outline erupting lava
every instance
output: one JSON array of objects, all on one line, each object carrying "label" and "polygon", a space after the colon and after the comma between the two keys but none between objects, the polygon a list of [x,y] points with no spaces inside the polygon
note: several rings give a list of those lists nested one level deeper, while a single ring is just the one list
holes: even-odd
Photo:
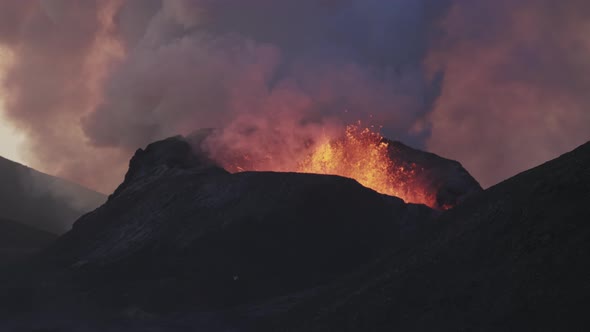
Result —
[{"label": "erupting lava", "polygon": [[332,135],[324,134],[318,135],[300,151],[287,153],[288,157],[284,158],[286,153],[274,147],[255,145],[264,152],[253,150],[251,145],[241,146],[228,155],[217,156],[216,160],[221,160],[224,167],[231,172],[254,171],[277,171],[337,175],[354,179],[364,186],[384,194],[398,197],[409,203],[421,203],[435,208],[436,203],[436,195],[430,192],[419,180],[422,169],[416,165],[396,158],[396,151],[391,147],[389,142],[379,134],[367,128],[363,128],[359,125],[348,125],[343,135]]},{"label": "erupting lava", "polygon": [[323,141],[316,144],[312,152],[299,163],[297,171],[303,173],[309,173],[337,175],[354,179],[364,186],[381,193],[402,198],[405,202],[420,203],[430,206],[434,206],[434,198],[427,194],[416,180],[417,167],[415,164],[397,163],[393,159],[389,150],[389,143],[380,135],[367,128],[363,129],[354,125],[348,125],[344,137],[336,140],[327,138]]}]

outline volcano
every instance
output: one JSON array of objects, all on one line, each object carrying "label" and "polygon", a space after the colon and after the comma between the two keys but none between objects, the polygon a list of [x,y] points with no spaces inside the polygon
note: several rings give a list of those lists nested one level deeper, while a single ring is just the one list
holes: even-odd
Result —
[{"label": "volcano", "polygon": [[590,205],[590,142],[556,159],[524,172],[471,197],[458,207],[446,212],[439,217],[434,228],[410,247],[386,255],[371,268],[331,286],[296,303],[289,311],[267,326],[269,331],[285,330],[294,331],[396,331],[466,330],[477,331],[500,331],[523,330],[549,331],[576,330],[590,324],[586,311],[590,304],[590,264],[587,259],[590,254]]},{"label": "volcano", "polygon": [[[290,148],[293,142],[274,143],[282,139],[266,140],[250,139],[247,134],[237,138],[252,143],[243,144],[239,142],[223,140],[225,135],[223,131],[211,129],[198,131],[189,136],[189,140],[199,153],[206,153],[219,164],[232,173],[246,171],[274,171],[337,175],[353,179],[361,184],[378,192],[403,199],[407,203],[423,204],[438,210],[446,210],[458,204],[471,194],[481,191],[481,186],[458,162],[412,148],[398,141],[392,141],[359,124],[347,126],[343,131],[311,135],[299,140],[305,140],[306,144],[295,144],[297,148]],[[290,152],[285,158],[281,149],[286,149]],[[266,146],[251,146],[255,144]]]},{"label": "volcano", "polygon": [[[228,171],[202,146],[210,130],[189,138],[174,137],[153,143],[134,154],[124,181],[102,206],[80,218],[69,231],[34,259],[2,273],[0,326],[5,330],[39,329],[105,331],[134,330],[179,331],[199,329],[209,331],[284,331],[482,329],[495,326],[502,330],[566,326],[583,322],[587,294],[587,221],[590,215],[585,202],[589,196],[590,144],[485,191],[474,192],[446,212],[369,189],[352,178],[330,175],[283,172]],[[406,147],[404,151],[415,164],[433,161],[431,174],[443,174],[458,167],[457,163]],[[405,147],[392,141],[386,148]],[[432,183],[450,183],[444,177]],[[453,188],[444,190],[456,196],[457,191]],[[437,165],[451,165],[439,171]]]},{"label": "volcano", "polygon": [[[127,289],[126,293],[137,302],[144,291],[133,286],[138,278],[149,275],[152,281],[165,283],[154,287],[152,295],[140,301],[142,307],[169,306],[180,303],[211,306],[243,303],[252,299],[272,297],[321,284],[377,258],[383,251],[411,238],[438,213],[423,205],[406,204],[398,198],[377,193],[351,179],[335,176],[311,174],[267,172],[227,172],[204,154],[195,152],[194,146],[182,137],[173,137],[150,145],[144,150],[138,150],[132,159],[125,180],[109,198],[106,204],[79,219],[71,231],[62,237],[47,253],[43,260],[84,275]],[[174,291],[180,282],[192,290],[182,295]]]}]

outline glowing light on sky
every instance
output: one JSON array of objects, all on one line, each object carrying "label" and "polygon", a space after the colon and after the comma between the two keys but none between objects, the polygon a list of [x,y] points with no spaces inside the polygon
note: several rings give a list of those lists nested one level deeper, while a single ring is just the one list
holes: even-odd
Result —
[{"label": "glowing light on sky", "polygon": [[0,98],[0,156],[20,163],[25,164],[19,152],[20,151],[20,147],[24,139],[24,135],[8,124],[3,115],[4,113],[3,102]]},{"label": "glowing light on sky", "polygon": [[[2,91],[0,91],[0,156],[20,163],[24,163],[19,152],[21,144],[25,136],[23,135],[10,125],[9,125],[4,117],[4,103],[2,99]],[[6,49],[0,48],[0,80],[3,80],[4,70],[10,61],[11,55]]]},{"label": "glowing light on sky", "polygon": [[19,153],[19,147],[23,139],[22,135],[19,135],[16,131],[5,124],[3,119],[0,119],[1,123],[0,124],[0,156],[20,163],[24,163]]}]

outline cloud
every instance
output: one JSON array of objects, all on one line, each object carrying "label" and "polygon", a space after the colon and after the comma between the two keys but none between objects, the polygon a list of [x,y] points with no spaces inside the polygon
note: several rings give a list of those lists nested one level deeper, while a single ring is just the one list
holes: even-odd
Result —
[{"label": "cloud", "polygon": [[[460,0],[343,0],[256,0],[245,2],[236,0],[164,0],[90,1],[48,0],[39,2],[12,1],[0,5],[0,46],[9,49],[15,60],[5,72],[0,89],[5,100],[5,119],[26,133],[27,157],[32,166],[109,193],[121,179],[132,151],[155,140],[208,127],[230,127],[239,133],[257,131],[255,142],[289,142],[288,152],[317,130],[359,120],[381,127],[384,135],[460,160],[486,185],[562,153],[588,138],[587,86],[588,28],[586,21],[589,6],[581,0],[474,1]],[[244,134],[232,140],[245,140]]]},{"label": "cloud", "polygon": [[[145,19],[146,14],[134,7],[143,5],[139,2],[130,3],[119,16],[128,20],[143,22],[143,34],[141,38],[129,28],[121,29],[129,50],[128,56],[110,78],[106,88],[107,99],[84,122],[86,132],[96,145],[133,147],[176,133],[186,133],[200,127],[225,126],[238,115],[246,113],[260,116],[279,111],[277,107],[301,114],[341,115],[346,109],[356,120],[374,117],[374,121],[392,124],[387,128],[396,135],[409,137],[407,129],[429,109],[423,98],[435,87],[424,79],[420,64],[428,38],[426,2],[399,1],[394,4],[384,4],[380,1],[350,1],[346,2],[316,1],[281,2],[258,0],[243,6],[234,1],[167,1],[154,11],[150,20]],[[299,100],[287,100],[278,106],[275,98],[279,95],[288,96]],[[134,12],[140,12],[143,19],[130,19]]]},{"label": "cloud", "polygon": [[461,161],[485,187],[559,155],[590,139],[590,98],[587,92],[590,87],[590,44],[589,31],[590,3],[578,0],[554,1],[535,0],[519,1],[504,0],[491,2],[473,1],[456,1],[443,25],[446,35],[438,41],[429,54],[427,62],[432,70],[445,70],[442,93],[429,117],[433,133],[426,145],[430,150]]},{"label": "cloud", "polygon": [[47,0],[36,3],[14,2],[2,5],[5,18],[0,26],[0,43],[9,47],[17,59],[3,78],[2,90],[6,96],[6,116],[12,124],[27,133],[28,158],[33,166],[108,192],[121,177],[128,156],[133,150],[154,140],[179,133],[185,134],[202,127],[229,127],[253,118],[268,119],[283,114],[294,122],[289,128],[300,122],[329,122],[336,118],[346,121],[359,119],[383,124],[390,135],[421,143],[428,130],[409,131],[429,110],[428,97],[440,87],[425,79],[420,64],[427,50],[433,22],[444,13],[446,2],[429,0],[385,2],[376,0],[320,1],[282,1],[256,0],[245,3],[235,0],[213,1],[154,0],[92,1]]},{"label": "cloud", "polygon": [[116,1],[89,2],[45,1],[35,2],[23,1],[3,3],[0,12],[0,44],[11,51],[12,57],[11,66],[4,71],[0,88],[4,102],[4,118],[26,135],[26,149],[23,153],[30,164],[43,171],[63,176],[96,188],[100,188],[100,183],[107,183],[112,186],[119,180],[103,169],[112,168],[118,172],[123,172],[122,154],[114,149],[96,150],[93,146],[86,144],[87,139],[80,127],[80,117],[91,112],[100,98],[102,80],[106,75],[110,58],[116,56],[108,52],[117,52],[109,44],[111,29],[108,14],[116,9]]}]

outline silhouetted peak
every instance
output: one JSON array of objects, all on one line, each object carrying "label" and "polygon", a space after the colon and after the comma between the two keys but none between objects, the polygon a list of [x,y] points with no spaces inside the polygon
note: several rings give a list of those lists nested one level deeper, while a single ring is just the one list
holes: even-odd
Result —
[{"label": "silhouetted peak", "polygon": [[145,149],[138,149],[130,161],[128,172],[126,173],[124,182],[119,186],[112,196],[117,196],[133,183],[141,179],[148,180],[169,171],[206,170],[204,169],[221,170],[218,166],[203,153],[196,151],[185,137],[178,135],[166,139],[149,144]]}]

